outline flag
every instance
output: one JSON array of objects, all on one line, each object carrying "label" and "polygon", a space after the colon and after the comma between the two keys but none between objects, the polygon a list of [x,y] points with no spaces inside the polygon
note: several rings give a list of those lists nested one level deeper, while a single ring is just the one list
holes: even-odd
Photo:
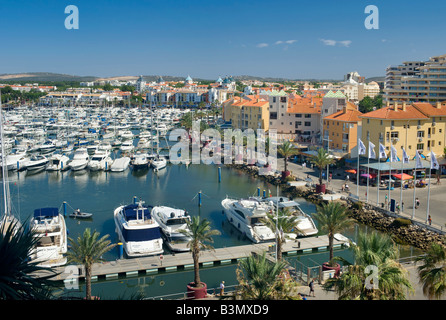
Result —
[{"label": "flag", "polygon": [[384,146],[380,143],[379,146],[379,158],[382,159],[380,158],[385,158],[387,157],[386,152],[386,150]]},{"label": "flag", "polygon": [[409,158],[407,154],[404,149],[405,148],[402,148],[403,156],[403,163],[409,163]]},{"label": "flag", "polygon": [[369,158],[375,159],[376,157],[375,150],[374,152],[375,145],[369,141]]},{"label": "flag", "polygon": [[366,154],[366,148],[362,141],[359,138],[358,141],[358,155],[361,155]]},{"label": "flag", "polygon": [[419,154],[418,150],[416,150],[416,154],[415,158],[416,160],[416,164],[415,169],[419,169],[424,167],[423,166],[421,162],[421,158]]},{"label": "flag", "polygon": [[439,169],[439,164],[434,153],[431,151],[430,155],[431,157],[431,164],[430,169],[435,169],[435,170]]},{"label": "flag", "polygon": [[394,146],[391,146],[391,149],[390,162],[398,162],[397,150],[396,150]]}]

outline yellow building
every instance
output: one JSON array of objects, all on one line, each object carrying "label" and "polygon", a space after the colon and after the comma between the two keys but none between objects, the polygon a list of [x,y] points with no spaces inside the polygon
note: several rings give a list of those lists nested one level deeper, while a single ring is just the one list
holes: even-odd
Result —
[{"label": "yellow building", "polygon": [[404,148],[411,160],[415,155],[417,149],[421,155],[428,156],[432,150],[439,157],[443,155],[443,151],[445,146],[446,122],[446,104],[438,103],[434,105],[427,103],[418,103],[408,104],[404,103],[391,105],[382,108],[362,115],[362,140],[367,147],[367,141],[371,141],[376,147],[375,151],[378,155],[378,149],[379,143],[384,144],[388,153],[390,150],[390,146],[393,145],[397,151],[397,155],[401,158],[402,154],[401,148]]},{"label": "yellow building", "polygon": [[345,154],[351,153],[352,149],[357,146],[357,136],[358,128],[361,124],[361,119],[360,117],[362,114],[353,103],[349,102],[344,106],[342,110],[331,115],[324,117],[323,122],[323,135],[325,142],[329,142],[329,150]]},{"label": "yellow building", "polygon": [[266,100],[254,95],[248,95],[241,97],[235,96],[223,103],[223,115],[225,121],[231,121],[233,129],[239,129],[244,130],[249,128],[254,130],[263,129],[266,133],[269,129],[269,102]]}]

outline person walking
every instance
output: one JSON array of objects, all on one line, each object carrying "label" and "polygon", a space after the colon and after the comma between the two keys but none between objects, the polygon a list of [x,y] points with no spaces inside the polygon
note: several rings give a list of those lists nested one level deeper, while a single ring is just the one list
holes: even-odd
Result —
[{"label": "person walking", "polygon": [[432,219],[430,215],[428,217],[428,221],[429,225],[432,225]]},{"label": "person walking", "polygon": [[313,296],[314,297],[315,297],[314,286],[314,280],[312,279],[309,285],[310,290],[309,295],[310,296],[312,292]]},{"label": "person walking", "polygon": [[223,280],[220,284],[220,295],[221,297],[224,293],[225,283]]},{"label": "person walking", "polygon": [[416,210],[420,205],[420,202],[418,198],[416,198],[415,202],[415,206]]}]

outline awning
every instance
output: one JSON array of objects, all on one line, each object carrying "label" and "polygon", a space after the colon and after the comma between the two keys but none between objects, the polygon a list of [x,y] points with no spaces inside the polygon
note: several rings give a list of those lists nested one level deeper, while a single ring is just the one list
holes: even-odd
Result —
[{"label": "awning", "polygon": [[349,173],[356,174],[356,170],[354,169],[348,169],[350,170],[345,170],[345,172]]},{"label": "awning", "polygon": [[[413,176],[403,173],[401,176],[401,174],[393,174],[392,176],[400,180],[408,180],[413,179]],[[402,179],[401,177],[402,176]]]}]

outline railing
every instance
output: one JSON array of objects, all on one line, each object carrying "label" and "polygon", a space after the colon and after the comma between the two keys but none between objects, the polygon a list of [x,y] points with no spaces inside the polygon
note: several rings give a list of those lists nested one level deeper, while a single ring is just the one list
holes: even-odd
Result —
[{"label": "railing", "polygon": [[[144,298],[144,300],[192,300],[193,298],[194,297],[189,297],[190,292],[186,291],[182,292],[159,296]],[[222,297],[229,296],[230,293],[234,293],[238,291],[238,285],[233,285],[229,286],[225,286],[224,291],[224,293]],[[207,288],[207,291],[208,297],[220,297],[220,288],[214,287],[216,288]]]}]

